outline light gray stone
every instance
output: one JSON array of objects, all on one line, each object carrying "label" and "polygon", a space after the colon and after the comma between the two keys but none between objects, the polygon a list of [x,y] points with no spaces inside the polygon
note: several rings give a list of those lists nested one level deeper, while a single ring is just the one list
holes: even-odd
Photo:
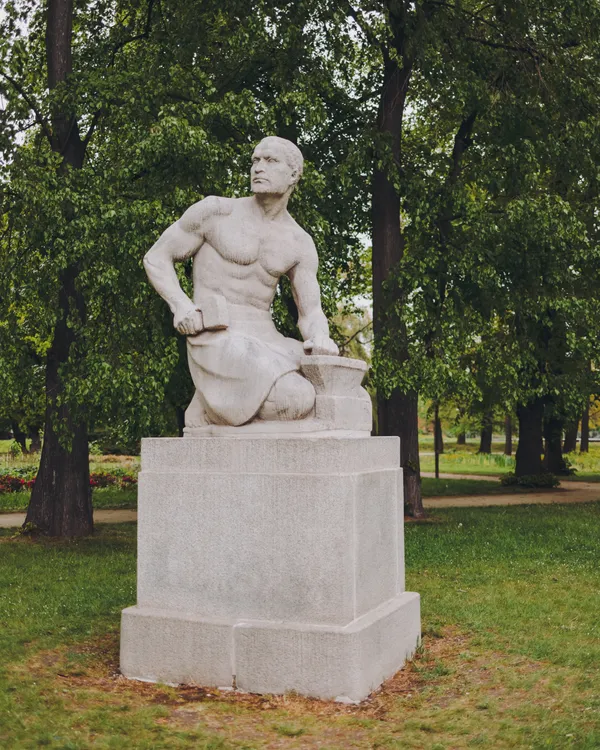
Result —
[{"label": "light gray stone", "polygon": [[[317,437],[304,438],[280,436],[276,439],[249,437],[215,439],[145,438],[142,442],[141,461],[142,477],[148,473],[176,475],[191,473],[212,473],[329,474],[394,469],[399,471],[400,443],[397,437],[340,438],[336,439]],[[402,483],[398,482],[397,492],[402,493]]]},{"label": "light gray stone", "polygon": [[138,604],[123,614],[122,664],[124,674],[141,679],[226,685],[226,664],[242,689],[275,692],[293,689],[311,695],[358,700],[393,672],[416,647],[419,629],[418,595],[403,593],[403,501],[398,438],[242,438],[144,439],[138,497]]},{"label": "light gray stone", "polygon": [[[271,136],[260,141],[252,156],[251,181],[253,196],[235,199],[211,196],[191,206],[181,218],[165,231],[143,259],[150,282],[170,306],[178,332],[187,336],[189,368],[197,391],[186,413],[186,427],[197,430],[210,425],[240,426],[257,419],[261,421],[291,421],[314,417],[315,389],[300,372],[303,355],[338,355],[338,348],[329,335],[329,325],[322,310],[317,276],[318,258],[312,238],[289,215],[286,205],[303,171],[303,156],[293,142]],[[288,275],[299,312],[298,325],[304,344],[280,334],[273,324],[270,310],[281,275]],[[187,297],[179,283],[173,264],[193,257],[193,301]],[[344,378],[343,368],[337,375]]]},{"label": "light gray stone", "polygon": [[346,623],[354,617],[354,505],[356,501],[356,480],[350,475],[223,474],[140,476],[138,508],[139,539],[138,546],[138,605],[171,609],[222,618],[242,617],[328,623]]},{"label": "light gray stone", "polygon": [[233,657],[233,633],[231,623],[203,618],[170,610],[165,612],[155,608],[134,606],[123,610],[121,626],[120,661],[121,671],[125,677],[153,682],[161,682],[169,684],[192,683],[213,686],[230,686],[234,672]]},{"label": "light gray stone", "polygon": [[248,622],[236,625],[234,629],[234,642],[236,683],[239,689],[259,693],[283,693],[293,690],[302,694],[327,699],[363,700],[386,679],[390,677],[414,654],[420,640],[420,605],[418,593],[404,593],[344,627],[322,627],[300,624]]},{"label": "light gray stone", "polygon": [[293,690],[305,695],[353,702],[363,700],[386,679],[393,675],[414,653],[420,638],[419,595],[406,592],[344,627],[284,622],[250,621],[220,621],[166,610],[132,607],[123,611],[121,642],[121,670],[126,677],[169,684],[190,683],[220,687],[235,687],[246,692],[265,693],[283,693]]},{"label": "light gray stone", "polygon": [[[344,624],[397,594],[398,518],[402,501],[397,480],[398,444],[397,438],[262,440],[204,438],[192,440],[162,439],[144,440],[138,491],[138,603],[143,606],[192,612],[210,617],[246,617],[254,619],[283,619],[300,622]],[[186,448],[187,461],[170,462],[173,441]],[[148,471],[147,446],[152,456],[152,471]]]}]

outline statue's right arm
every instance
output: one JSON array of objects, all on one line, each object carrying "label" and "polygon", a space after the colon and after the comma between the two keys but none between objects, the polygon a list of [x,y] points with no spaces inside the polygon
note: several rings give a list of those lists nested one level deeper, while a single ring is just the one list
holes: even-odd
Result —
[{"label": "statue's right arm", "polygon": [[174,316],[174,324],[180,333],[193,334],[202,330],[202,317],[194,304],[186,295],[180,285],[174,266],[176,262],[183,261],[195,255],[204,242],[204,233],[207,223],[217,210],[217,198],[211,196],[191,206],[178,221],[166,229],[158,240],[144,257],[144,267],[152,285],[168,304]]}]

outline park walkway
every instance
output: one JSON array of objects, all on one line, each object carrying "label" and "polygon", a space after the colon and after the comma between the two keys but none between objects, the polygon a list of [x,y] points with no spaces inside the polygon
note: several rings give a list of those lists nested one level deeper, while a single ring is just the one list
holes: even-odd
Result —
[{"label": "park walkway", "polygon": [[[451,496],[428,497],[423,499],[424,507],[428,509],[452,507],[476,507],[505,506],[535,504],[564,504],[594,502],[600,500],[600,483],[561,480],[560,487],[556,489],[530,492],[487,495]],[[499,480],[500,475],[483,475],[439,473],[439,479],[448,479]],[[433,478],[435,474],[431,472],[422,472],[423,477]]]},{"label": "park walkway", "polygon": [[[535,492],[485,495],[425,497],[423,502],[426,509],[457,507],[482,507],[539,504],[561,504],[582,503],[600,501],[600,483],[563,481],[558,489]],[[128,509],[102,509],[94,511],[94,523],[112,523],[133,522],[137,521],[137,511]],[[24,522],[26,513],[0,513],[0,528],[20,527]],[[498,480],[499,476],[487,476],[467,474],[456,474],[440,473],[440,479],[481,479]],[[435,475],[430,472],[422,472],[422,476],[431,478]]]}]

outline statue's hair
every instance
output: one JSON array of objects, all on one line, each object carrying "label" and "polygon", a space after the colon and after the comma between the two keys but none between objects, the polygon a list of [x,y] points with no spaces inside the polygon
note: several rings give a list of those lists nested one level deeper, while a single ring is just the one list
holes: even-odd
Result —
[{"label": "statue's hair", "polygon": [[284,151],[287,164],[297,172],[298,178],[302,177],[304,160],[303,156],[299,148],[292,142],[286,139],[276,136],[267,136],[261,140],[258,146],[270,142],[278,144]]}]

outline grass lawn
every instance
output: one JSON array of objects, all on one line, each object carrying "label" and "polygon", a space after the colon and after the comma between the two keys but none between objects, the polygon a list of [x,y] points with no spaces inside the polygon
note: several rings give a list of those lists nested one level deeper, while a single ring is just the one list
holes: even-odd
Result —
[{"label": "grass lawn", "polygon": [[525,488],[516,486],[502,486],[498,480],[460,479],[439,479],[423,477],[421,481],[422,483],[422,493],[424,497],[449,496],[485,495],[496,494],[505,494],[516,493],[521,494],[527,491]]},{"label": "grass lawn", "polygon": [[[439,456],[440,473],[476,474],[481,476],[490,475],[498,475],[514,471],[515,463],[514,457],[510,457],[499,454],[481,455],[459,452],[455,453],[447,452]],[[435,460],[434,456],[427,455],[420,458],[421,471],[432,473],[435,469]]]},{"label": "grass lawn", "polygon": [[406,525],[408,588],[422,594],[424,640],[417,659],[362,706],[349,706],[308,700],[292,695],[282,697],[239,695],[192,687],[177,688],[126,681],[118,675],[118,633],[120,609],[135,601],[135,525],[101,526],[95,538],[73,542],[35,542],[0,532],[0,747],[14,749],[45,747],[65,750],[191,748],[202,750],[256,750],[266,748],[337,750],[383,748],[437,750],[459,748],[574,748],[588,750],[600,748],[600,601],[598,574],[600,567],[600,504],[439,510],[432,522]]},{"label": "grass lawn", "polygon": [[[94,489],[92,495],[93,508],[137,508],[137,489],[121,489],[109,487],[110,488]],[[23,511],[27,509],[30,497],[30,491],[21,491],[14,493],[0,493],[0,512]]]},{"label": "grass lawn", "polygon": [[[500,475],[513,471],[515,467],[514,455],[510,457],[505,456],[501,453],[493,453],[489,455],[481,455],[471,452],[449,450],[440,456],[440,472],[445,473],[485,475]],[[576,452],[568,454],[565,457],[576,471],[575,475],[569,478],[577,481],[600,482],[600,445],[591,443],[589,453],[583,454]],[[420,460],[421,470],[425,472],[433,472],[435,468],[435,460],[433,455],[423,455]]]}]

